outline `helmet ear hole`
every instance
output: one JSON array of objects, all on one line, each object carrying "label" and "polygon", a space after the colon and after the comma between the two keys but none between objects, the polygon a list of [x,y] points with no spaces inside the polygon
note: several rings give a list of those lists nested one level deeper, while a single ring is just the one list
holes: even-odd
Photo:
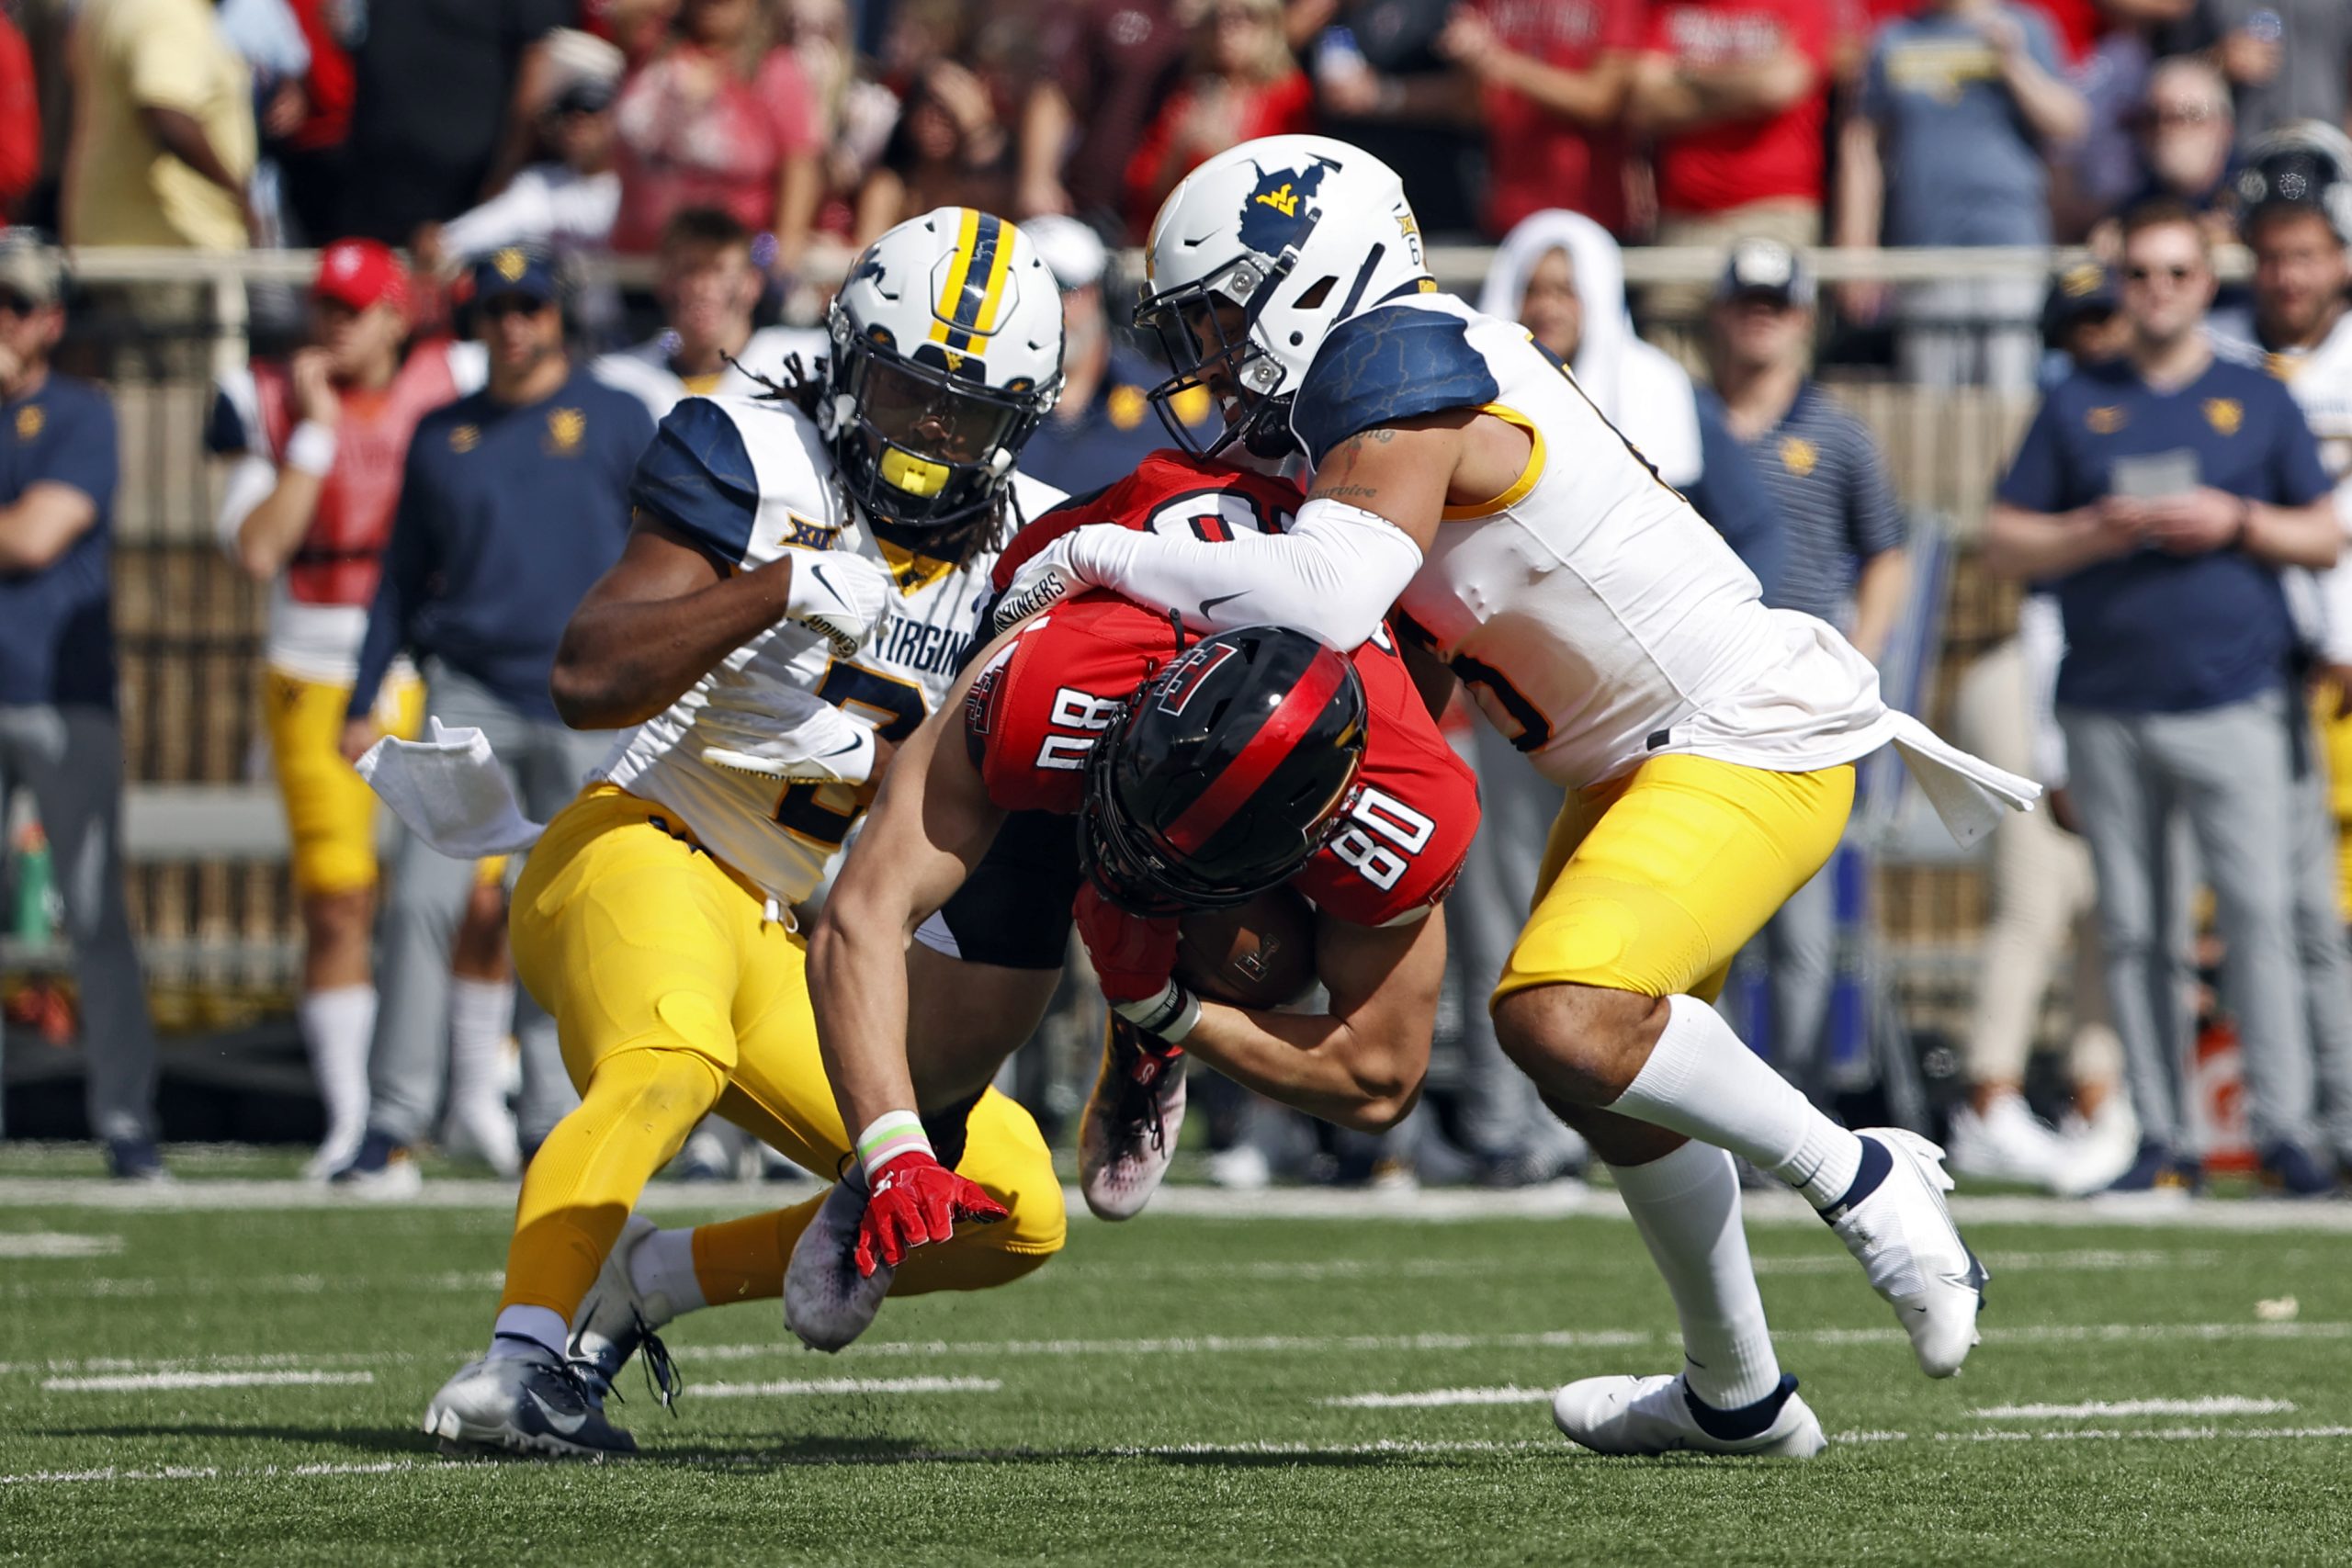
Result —
[{"label": "helmet ear hole", "polygon": [[1300,294],[1294,302],[1294,309],[1312,310],[1319,307],[1325,303],[1338,281],[1336,276],[1327,275],[1315,282]]}]

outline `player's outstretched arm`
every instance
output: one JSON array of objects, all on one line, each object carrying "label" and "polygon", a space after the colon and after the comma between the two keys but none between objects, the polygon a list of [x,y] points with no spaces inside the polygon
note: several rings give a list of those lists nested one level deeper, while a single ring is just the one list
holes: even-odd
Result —
[{"label": "player's outstretched arm", "polygon": [[1435,908],[1423,919],[1401,927],[1372,928],[1318,918],[1316,939],[1317,977],[1329,994],[1329,1012],[1311,1015],[1254,1010],[1204,1000],[1199,1021],[1182,1042],[1184,1049],[1249,1089],[1346,1127],[1376,1134],[1397,1124],[1418,1101],[1428,1063],[1445,960],[1443,909]]},{"label": "player's outstretched arm", "polygon": [[1044,607],[1077,583],[1105,588],[1161,611],[1174,610],[1196,629],[1223,630],[1249,625],[1280,625],[1302,629],[1345,652],[1369,637],[1423,563],[1450,501],[1464,496],[1481,502],[1510,490],[1525,467],[1531,446],[1526,434],[1502,420],[1465,408],[1407,419],[1359,432],[1335,444],[1318,465],[1315,487],[1288,532],[1216,542],[1103,525],[1080,528],[1042,552],[1009,588],[997,613],[999,626]]},{"label": "player's outstretched arm", "polygon": [[1003,813],[991,804],[963,739],[968,673],[900,749],[808,936],[808,978],[821,1057],[872,1194],[859,1245],[859,1265],[869,1274],[876,1263],[896,1265],[907,1247],[948,1239],[956,1222],[1002,1217],[1003,1208],[938,1165],[921,1129],[906,1044],[908,1007],[906,948],[916,928],[960,886],[992,840]]}]

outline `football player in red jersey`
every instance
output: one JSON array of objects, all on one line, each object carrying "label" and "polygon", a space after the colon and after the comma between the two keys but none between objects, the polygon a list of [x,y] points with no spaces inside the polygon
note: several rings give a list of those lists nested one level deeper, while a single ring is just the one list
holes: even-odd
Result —
[{"label": "football player in red jersey", "polygon": [[[1085,594],[1023,625],[979,657],[961,713],[942,712],[908,741],[810,938],[820,1041],[840,1095],[842,1038],[913,1040],[923,1081],[984,1084],[1033,1028],[1052,988],[1072,909],[1117,1019],[1081,1136],[1081,1186],[1096,1213],[1114,1219],[1137,1211],[1167,1167],[1187,1050],[1244,1085],[1331,1120],[1374,1131],[1395,1123],[1414,1104],[1426,1059],[1443,956],[1441,901],[1476,829],[1476,783],[1438,731],[1402,659],[1384,633],[1344,658],[1294,632],[1251,627],[1185,647],[1167,620],[1115,596]],[[901,1249],[952,1224],[962,1192],[928,1150],[885,1129],[872,1204],[845,1186],[795,1250],[786,1314],[804,1339],[846,1343],[870,1318]],[[1230,906],[1284,883],[1315,906],[1313,949],[1329,1010],[1308,1016],[1205,1001],[1174,977],[1177,911]],[[1161,453],[1128,479],[1040,519],[1004,570],[1063,530],[1098,520],[1214,540],[1283,528],[1298,498],[1283,480]],[[1352,743],[1362,757],[1337,781],[1326,763]],[[1345,742],[1346,711],[1361,713],[1362,738]]]},{"label": "football player in red jersey", "polygon": [[[1139,1211],[1172,1152],[1187,1051],[1250,1087],[1323,1117],[1372,1130],[1394,1124],[1418,1100],[1443,968],[1442,900],[1477,827],[1476,781],[1439,734],[1397,653],[1380,637],[1343,658],[1298,633],[1258,627],[1182,645],[1166,619],[1110,595],[1089,594],[998,638],[893,759],[888,778],[811,934],[836,967],[812,986],[821,1031],[879,1026],[904,1042],[927,1114],[914,1126],[867,1129],[854,1167],[794,1246],[786,1316],[805,1342],[831,1350],[854,1340],[878,1309],[912,1224],[943,1240],[948,1224],[1000,1213],[984,1192],[954,1173],[959,1151],[930,1144],[1030,1034],[1051,996],[1075,918],[1116,1015],[1082,1142],[1088,1201],[1111,1218]],[[1199,998],[1175,978],[1178,911],[1238,906],[1283,886],[1309,900],[1315,974],[1329,996],[1326,1012],[1250,1010]],[[1207,461],[1160,453],[1129,479],[1043,516],[1024,530],[1044,536],[1111,518],[1209,537],[1281,527],[1299,495],[1287,482]],[[610,1377],[674,1312],[669,1299],[609,1265],[577,1324],[577,1348]]]}]

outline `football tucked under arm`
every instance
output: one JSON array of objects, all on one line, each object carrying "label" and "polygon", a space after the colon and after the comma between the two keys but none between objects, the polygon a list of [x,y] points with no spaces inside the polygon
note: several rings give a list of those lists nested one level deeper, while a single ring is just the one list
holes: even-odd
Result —
[{"label": "football tucked under arm", "polygon": [[1377,1133],[1396,1125],[1417,1102],[1427,1066],[1444,964],[1445,945],[1442,909],[1398,926],[1370,928],[1315,916],[1291,894],[1297,903],[1314,961],[1306,979],[1319,980],[1329,995],[1328,1011],[1310,1015],[1267,1010],[1271,1001],[1247,1008],[1214,1000],[1214,994],[1296,997],[1306,988],[1281,950],[1294,940],[1287,915],[1251,906],[1221,921],[1188,931],[1189,942],[1180,942],[1179,977],[1204,997],[1198,1021],[1182,1042],[1185,1050],[1247,1088],[1321,1118],[1361,1131]]},{"label": "football tucked under arm", "polygon": [[1233,908],[1193,912],[1182,918],[1179,928],[1175,977],[1205,999],[1244,1009],[1272,1010],[1297,1002],[1315,986],[1315,913],[1306,900],[1286,888],[1275,888]]}]

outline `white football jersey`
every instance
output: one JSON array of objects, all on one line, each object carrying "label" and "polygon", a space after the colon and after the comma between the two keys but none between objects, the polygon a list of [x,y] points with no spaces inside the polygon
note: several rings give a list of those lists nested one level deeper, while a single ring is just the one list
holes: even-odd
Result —
[{"label": "white football jersey", "polygon": [[695,395],[727,398],[753,398],[764,389],[746,371],[781,378],[786,358],[797,353],[810,369],[829,353],[829,341],[823,330],[773,326],[755,330],[733,365],[727,365],[705,385],[692,386],[671,368],[668,333],[629,347],[603,355],[592,362],[592,374],[606,384],[639,399],[657,422],[683,399]]},{"label": "white football jersey", "polygon": [[[786,736],[833,708],[871,725],[894,742],[910,734],[954,682],[975,637],[995,548],[953,569],[878,541],[840,496],[826,449],[811,422],[786,402],[742,399],[698,400],[725,417],[702,423],[728,446],[719,466],[747,457],[759,499],[752,516],[717,517],[711,528],[695,530],[704,547],[739,568],[759,568],[787,547],[853,552],[890,565],[901,586],[879,629],[854,659],[841,659],[820,635],[791,622],[781,623],[741,645],[663,713],[622,734],[599,775],[674,811],[708,852],[786,905],[803,901],[818,886],[857,818],[857,788],[847,784],[789,784],[707,763],[696,716],[716,702],[737,716],[751,711]],[[1063,499],[1060,492],[1016,475],[1016,498],[1024,516],[1035,515]]]},{"label": "white football jersey", "polygon": [[[1804,614],[1766,608],[1757,581],[1719,536],[1598,411],[1571,377],[1532,344],[1526,328],[1479,313],[1447,295],[1425,294],[1385,307],[1453,317],[1460,330],[1421,329],[1399,354],[1410,375],[1423,349],[1463,361],[1422,369],[1479,385],[1478,360],[1496,389],[1483,406],[1529,432],[1534,447],[1521,480],[1484,507],[1449,508],[1423,565],[1398,602],[1398,609],[1466,683],[1489,719],[1557,784],[1579,789],[1621,774],[1652,754],[1681,751],[1779,771],[1804,771],[1857,760],[1888,740],[1875,670],[1831,626]],[[1325,367],[1319,357],[1299,397],[1306,404]]]},{"label": "white football jersey", "polygon": [[[2317,440],[2324,467],[2335,484],[2339,519],[2352,542],[2352,312],[2343,316],[2321,344],[2306,352],[2272,353],[2260,347],[2250,309],[2225,315],[2217,312],[2211,328],[2218,353],[2260,365],[2287,384]],[[2290,570],[2282,574],[2292,610],[2308,640],[2321,646],[2330,663],[2352,662],[2352,563],[2343,562],[2322,572]]]}]

